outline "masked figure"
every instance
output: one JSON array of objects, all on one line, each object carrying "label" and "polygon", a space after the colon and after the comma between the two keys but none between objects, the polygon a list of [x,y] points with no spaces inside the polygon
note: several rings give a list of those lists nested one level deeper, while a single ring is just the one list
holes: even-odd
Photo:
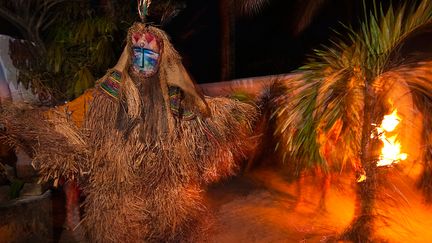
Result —
[{"label": "masked figure", "polygon": [[13,144],[24,148],[33,154],[35,167],[39,170],[42,181],[62,177],[78,180],[86,198],[84,206],[85,215],[81,224],[90,242],[159,242],[202,241],[211,218],[203,199],[203,191],[207,184],[234,173],[239,159],[245,155],[251,144],[249,138],[252,124],[258,113],[254,106],[226,98],[203,97],[197,90],[164,32],[148,25],[136,23],[129,29],[126,46],[116,66],[97,82],[96,87],[85,94],[85,111],[81,126],[72,123],[74,102],[54,110],[44,110],[40,108],[22,107],[18,112],[15,107],[5,106],[0,118],[5,129],[3,137]]}]

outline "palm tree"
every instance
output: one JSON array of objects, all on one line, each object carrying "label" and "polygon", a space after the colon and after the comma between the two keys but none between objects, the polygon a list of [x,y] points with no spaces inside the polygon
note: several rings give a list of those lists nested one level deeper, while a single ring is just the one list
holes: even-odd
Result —
[{"label": "palm tree", "polygon": [[[274,98],[277,106],[273,115],[276,125],[275,135],[278,140],[277,149],[284,159],[288,158],[298,165],[289,167],[299,172],[309,167],[319,167],[326,171],[330,169],[329,160],[322,153],[323,142],[319,137],[325,135],[338,123],[342,123],[338,153],[344,155],[337,159],[344,166],[349,161],[358,174],[365,174],[367,179],[357,184],[357,199],[356,216],[348,229],[343,233],[342,238],[356,242],[370,242],[373,238],[374,206],[379,182],[377,165],[378,157],[377,150],[381,144],[370,136],[374,130],[373,124],[380,124],[382,117],[389,109],[388,92],[395,84],[405,86],[410,90],[418,109],[425,111],[430,108],[432,99],[432,63],[406,58],[397,54],[403,43],[424,27],[432,25],[432,1],[423,0],[416,4],[409,5],[405,4],[396,10],[391,5],[387,11],[377,6],[369,13],[365,12],[365,19],[357,33],[349,29],[348,40],[339,39],[332,42],[333,46],[316,51],[309,63],[298,70],[299,78],[282,87],[287,90],[284,95]],[[432,155],[430,138],[427,134],[431,129],[431,119],[428,113],[424,113],[424,143],[428,148],[424,155],[426,173],[431,174],[431,166],[429,161]],[[425,176],[423,182],[429,194],[431,185],[425,182],[430,178]]]}]

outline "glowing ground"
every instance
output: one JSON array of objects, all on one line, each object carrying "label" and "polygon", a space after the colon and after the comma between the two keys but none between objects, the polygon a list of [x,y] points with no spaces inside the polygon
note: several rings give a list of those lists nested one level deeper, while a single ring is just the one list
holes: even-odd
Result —
[{"label": "glowing ground", "polygon": [[[354,183],[350,175],[340,175],[337,180],[333,180],[326,198],[326,211],[320,210],[318,201],[322,190],[320,177],[314,176],[306,176],[301,186],[296,182],[288,183],[284,176],[273,170],[260,169],[240,178],[236,178],[211,188],[209,192],[209,197],[216,215],[216,231],[212,238],[214,242],[326,242],[334,240],[349,224],[354,215],[355,199]],[[375,237],[386,242],[432,242],[432,207],[424,204],[421,194],[415,187],[414,173],[415,169],[385,168],[380,172],[389,175],[377,200],[376,210],[377,216]],[[299,185],[303,200],[299,202]]]}]

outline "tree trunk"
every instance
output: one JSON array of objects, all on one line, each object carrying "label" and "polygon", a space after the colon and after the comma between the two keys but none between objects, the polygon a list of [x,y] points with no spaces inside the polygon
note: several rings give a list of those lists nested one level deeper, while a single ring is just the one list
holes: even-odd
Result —
[{"label": "tree trunk", "polygon": [[374,105],[376,105],[374,93],[367,85],[365,89],[364,106],[364,112],[361,147],[361,153],[360,157],[362,166],[368,179],[357,184],[357,197],[355,211],[355,216],[350,226],[342,235],[342,239],[349,240],[353,242],[372,242],[372,236],[374,224],[374,214],[373,209],[374,209],[377,190],[377,175],[376,158],[374,155],[376,145],[371,138],[373,128],[371,123],[375,122],[374,115],[376,114]]},{"label": "tree trunk", "polygon": [[230,80],[234,78],[235,70],[235,0],[221,0],[220,3],[221,32],[221,80]]}]

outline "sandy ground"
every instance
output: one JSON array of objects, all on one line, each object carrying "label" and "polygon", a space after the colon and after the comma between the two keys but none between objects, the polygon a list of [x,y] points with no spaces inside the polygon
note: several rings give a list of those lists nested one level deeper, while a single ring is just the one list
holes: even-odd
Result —
[{"label": "sandy ground", "polygon": [[[212,207],[215,212],[217,231],[212,237],[213,242],[332,242],[349,225],[354,216],[355,200],[355,182],[351,175],[338,175],[337,180],[333,179],[325,200],[326,206],[325,210],[319,207],[319,201],[323,187],[321,177],[312,175],[306,176],[302,183],[288,181],[281,173],[271,169],[260,169],[241,177],[238,177],[214,186],[208,190]],[[404,171],[399,168],[382,168],[379,173],[385,178],[383,184],[380,188],[376,208],[376,231],[374,236],[384,242],[432,242],[432,206],[425,205],[421,194],[415,187],[415,181],[412,170]]]},{"label": "sandy ground", "polygon": [[[301,183],[297,181],[289,182],[288,178],[281,172],[274,169],[255,169],[251,172],[230,179],[212,186],[208,190],[209,208],[214,211],[215,221],[215,228],[210,237],[210,242],[220,243],[265,242],[334,242],[350,223],[354,216],[356,182],[352,175],[346,174],[334,175],[329,189],[325,199],[325,209],[321,208],[319,203],[323,190],[323,182],[322,177],[315,175],[306,175]],[[376,207],[376,220],[374,236],[378,242],[420,242],[432,242],[432,205],[426,205],[421,194],[415,185],[419,169],[394,167],[395,168],[381,168],[380,172],[383,182],[379,189]],[[62,231],[59,242],[76,242],[68,231]]]},{"label": "sandy ground", "polygon": [[[322,189],[322,179],[307,175],[301,186],[298,182],[288,183],[286,178],[275,170],[262,169],[242,177],[238,177],[213,187],[208,191],[216,217],[217,231],[213,237],[214,242],[325,242],[334,237],[348,225],[354,213],[353,189],[345,181],[340,181],[330,188],[326,202],[326,211],[319,207],[319,200]],[[341,190],[343,184],[345,190]]]}]

